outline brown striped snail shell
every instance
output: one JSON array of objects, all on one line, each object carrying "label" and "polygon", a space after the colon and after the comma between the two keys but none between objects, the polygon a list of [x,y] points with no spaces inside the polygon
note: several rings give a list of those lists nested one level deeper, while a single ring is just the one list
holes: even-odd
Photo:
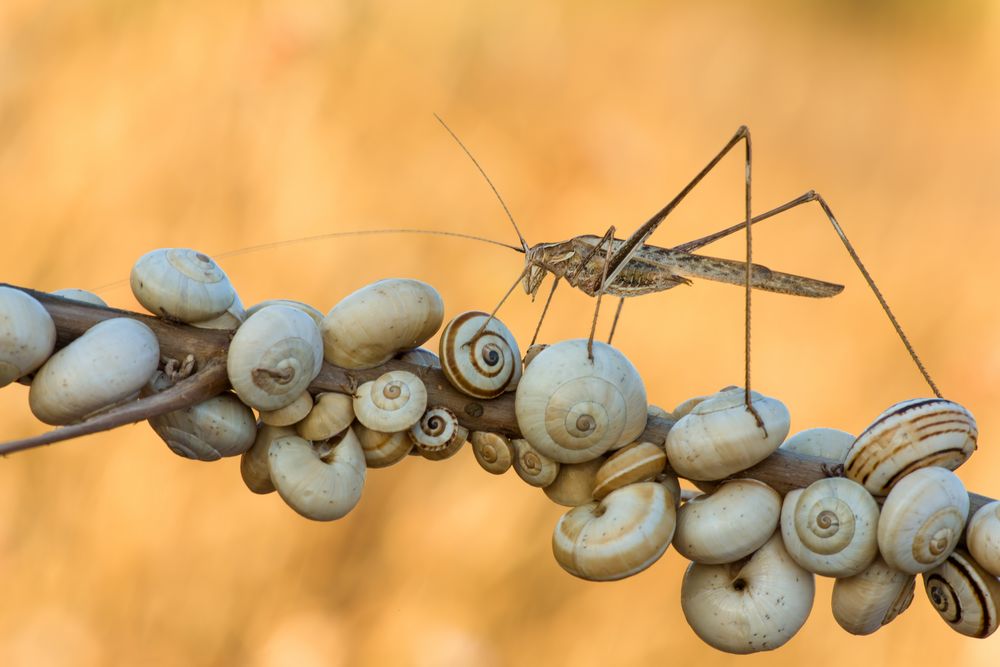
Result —
[{"label": "brown striped snail shell", "polygon": [[417,376],[406,371],[391,371],[380,376],[376,380],[363,383],[358,389],[353,402],[356,419],[370,429],[386,432],[404,431],[419,421],[427,407],[427,393],[425,385]]},{"label": "brown striped snail shell", "polygon": [[972,414],[959,404],[940,398],[910,400],[895,404],[878,416],[873,423],[862,432],[852,446],[844,462],[846,476],[862,484],[875,496],[886,496],[895,483],[916,469],[934,466],[954,470],[970,457],[977,446],[978,429]]},{"label": "brown striped snail shell", "polygon": [[559,472],[560,464],[538,452],[526,439],[512,439],[511,443],[515,452],[513,465],[518,476],[527,483],[532,486],[543,488],[554,481]]},{"label": "brown striped snail shell", "polygon": [[26,293],[9,287],[0,287],[0,388],[38,369],[51,356],[56,343],[56,328],[51,316],[41,303]]},{"label": "brown striped snail shell", "polygon": [[509,439],[501,434],[481,431],[473,431],[470,436],[470,441],[475,458],[481,467],[488,472],[498,475],[504,473],[512,466],[515,455],[513,447]]},{"label": "brown striped snail shell", "polygon": [[994,576],[1000,576],[1000,501],[993,501],[981,507],[969,520],[966,535],[967,548],[977,563]]},{"label": "brown striped snail shell", "polygon": [[564,464],[560,465],[559,471],[552,483],[542,488],[545,495],[554,503],[568,507],[576,507],[594,501],[593,491],[595,478],[604,461],[603,456],[593,460],[575,464]]},{"label": "brown striped snail shell", "polygon": [[355,422],[351,427],[361,444],[365,459],[368,468],[381,468],[390,466],[400,461],[408,455],[413,448],[413,442],[406,430],[398,432],[390,433],[373,430],[366,427],[359,422]]},{"label": "brown striped snail shell", "polygon": [[857,635],[869,635],[888,624],[909,607],[913,599],[915,586],[915,576],[898,571],[889,566],[878,555],[875,560],[861,572],[851,577],[839,578],[834,583],[831,601],[833,615],[838,624],[848,632]]},{"label": "brown striped snail shell", "polygon": [[228,309],[236,297],[236,293],[226,274],[208,255],[190,249],[178,248],[165,248],[152,251],[142,256],[133,266],[130,277],[132,291],[137,300],[150,312],[166,318],[187,322],[200,322],[218,317]]},{"label": "brown striped snail shell", "polygon": [[486,399],[495,397],[516,387],[521,375],[520,351],[512,333],[502,322],[486,313],[477,311],[470,311],[457,316],[448,323],[443,330],[440,339],[439,354],[442,370],[448,380],[456,389],[469,396]]},{"label": "brown striped snail shell", "polygon": [[408,433],[414,444],[414,448],[425,458],[432,460],[441,460],[452,457],[460,448],[468,436],[468,430],[460,424],[454,412],[444,406],[434,406],[427,409],[419,421],[411,426]]},{"label": "brown striped snail shell", "polygon": [[652,480],[665,469],[666,455],[662,447],[649,442],[635,442],[617,451],[602,464],[595,477],[593,489],[593,498],[599,500],[614,490],[633,483]]},{"label": "brown striped snail shell", "polygon": [[995,577],[986,571],[964,550],[956,549],[941,565],[923,575],[925,590],[932,604],[939,614],[954,630],[969,637],[984,638],[992,634],[998,627],[1000,592],[1000,584]]}]

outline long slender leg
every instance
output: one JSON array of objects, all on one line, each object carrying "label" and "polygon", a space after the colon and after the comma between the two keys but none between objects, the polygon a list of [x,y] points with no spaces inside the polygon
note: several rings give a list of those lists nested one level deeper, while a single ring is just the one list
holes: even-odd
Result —
[{"label": "long slender leg", "polygon": [[542,313],[532,339],[528,347],[535,344],[539,335],[541,327],[555,292],[556,288],[561,280],[561,276],[556,275],[549,293],[544,305]]},{"label": "long slender leg", "polygon": [[527,264],[515,281],[491,312],[488,318],[480,328],[473,338],[481,334],[493,319],[498,311],[531,268],[531,264]]},{"label": "long slender leg", "polygon": [[605,261],[603,262],[601,279],[598,284],[597,296],[594,314],[587,347],[588,351],[588,359],[593,361],[593,343],[602,297],[604,293],[607,282],[607,274],[611,259],[613,249],[613,245],[612,241],[614,237],[615,227],[611,226],[595,247],[597,248],[606,243],[608,247],[606,252]]},{"label": "long slender leg", "polygon": [[625,301],[625,297],[619,297],[619,302],[617,307],[609,334],[608,341],[609,346],[612,341],[620,316]]}]

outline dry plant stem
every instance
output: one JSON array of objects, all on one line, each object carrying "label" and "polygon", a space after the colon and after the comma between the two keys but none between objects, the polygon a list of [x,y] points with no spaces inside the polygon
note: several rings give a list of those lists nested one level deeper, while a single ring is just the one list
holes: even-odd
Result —
[{"label": "dry plant stem", "polygon": [[[136,313],[91,305],[11,285],[28,293],[44,305],[56,323],[59,346],[66,344],[100,321],[115,317],[128,317],[142,321],[153,330],[160,342],[162,356],[182,360],[189,354],[195,356],[197,373],[163,393],[117,407],[81,423],[56,429],[41,436],[0,444],[0,455],[110,429],[195,404],[219,393],[229,386],[224,364],[232,332],[195,328]],[[348,370],[325,363],[319,375],[309,387],[312,392],[330,391],[351,394],[361,384],[391,370],[407,370],[419,376],[427,388],[429,405],[439,405],[450,408],[469,431],[493,431],[520,438],[514,411],[514,395],[508,392],[495,399],[483,400],[466,396],[453,389],[440,370],[393,360],[376,368],[364,370]],[[820,479],[843,475],[843,468],[836,461],[779,450],[760,463],[733,477],[756,479],[765,482],[783,494],[795,488],[802,488]],[[671,419],[651,417],[640,440],[662,444],[674,423]],[[993,499],[970,492],[971,507],[970,515]]]}]

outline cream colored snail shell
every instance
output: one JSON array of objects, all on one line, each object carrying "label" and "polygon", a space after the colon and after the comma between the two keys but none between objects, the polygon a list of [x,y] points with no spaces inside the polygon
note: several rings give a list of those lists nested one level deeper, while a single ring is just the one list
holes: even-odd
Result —
[{"label": "cream colored snail shell", "polygon": [[790,426],[790,416],[786,407],[778,400],[751,391],[751,402],[763,421],[767,433],[758,426],[753,415],[745,406],[745,394],[743,388],[730,388],[699,402],[673,426],[667,436],[666,451],[671,468],[680,476],[694,480],[718,480],[746,469],[760,462],[777,449],[787,434]]},{"label": "cream colored snail shell", "polygon": [[910,400],[895,404],[882,413],[854,442],[844,462],[846,476],[864,485],[873,495],[881,497],[887,495],[894,484],[916,469],[934,466],[954,470],[971,456],[977,445],[978,428],[972,415],[959,404],[940,398]]},{"label": "cream colored snail shell", "polygon": [[257,432],[257,427],[253,412],[233,394],[227,392],[192,406],[161,415],[149,418],[149,424],[175,454],[186,458],[212,462],[223,457],[241,455],[253,445]]},{"label": "cream colored snail shell", "polygon": [[296,430],[300,436],[308,440],[315,441],[329,439],[344,431],[354,421],[355,417],[352,396],[333,392],[325,392],[317,395],[308,415],[296,424]]},{"label": "cream colored snail shell", "polygon": [[523,356],[522,364],[522,368],[526,368],[536,356],[550,346],[547,344],[532,344],[526,351]]},{"label": "cream colored snail shell", "polygon": [[246,310],[245,317],[249,317],[264,308],[274,305],[281,305],[291,307],[300,310],[311,317],[319,327],[324,319],[324,315],[321,311],[310,305],[299,301],[287,299],[270,299],[255,304]]},{"label": "cream colored snail shell", "polygon": [[389,433],[369,429],[359,422],[355,422],[351,427],[360,441],[364,454],[367,467],[372,468],[381,468],[390,466],[400,461],[408,455],[413,448],[413,442],[409,435],[408,431]]},{"label": "cream colored snail shell", "polygon": [[441,368],[441,362],[439,357],[434,353],[424,348],[415,348],[399,354],[395,357],[401,361],[428,368]]},{"label": "cream colored snail shell", "polygon": [[915,576],[898,571],[888,566],[882,558],[878,556],[869,566],[854,576],[837,579],[834,584],[831,601],[833,615],[838,624],[849,633],[857,635],[869,635],[888,624],[909,607],[913,599],[915,586]]},{"label": "cream colored snail shell", "polygon": [[593,360],[588,358],[587,341],[579,339],[560,342],[543,350],[525,370],[515,394],[515,412],[520,432],[540,453],[560,463],[575,463],[591,460],[610,449],[621,447],[635,440],[644,430],[647,418],[646,392],[641,378],[635,368],[620,352],[608,345],[594,341],[593,346]]},{"label": "cream colored snail shell", "polygon": [[194,250],[179,248],[165,248],[151,251],[140,258],[132,268],[130,279],[132,291],[138,301],[150,312],[166,318],[187,322],[198,322],[212,319],[224,313],[234,301],[236,294],[227,276],[209,256]]},{"label": "cream colored snail shell", "polygon": [[422,416],[419,421],[411,426],[408,432],[409,436],[414,443],[414,447],[422,456],[431,460],[442,460],[454,455],[465,441],[469,433],[467,429],[460,424],[454,412],[444,406],[432,406]]},{"label": "cream colored snail shell", "polygon": [[246,320],[248,316],[237,294],[233,301],[225,311],[216,317],[201,321],[195,322],[191,322],[191,325],[198,328],[224,330],[236,330]]},{"label": "cream colored snail shell", "polygon": [[558,474],[561,465],[538,452],[527,440],[521,439],[510,440],[515,452],[513,465],[518,476],[529,485],[543,488],[553,482]]},{"label": "cream colored snail shell", "polygon": [[53,352],[56,341],[56,330],[53,320],[43,305],[26,293],[9,287],[0,287],[0,388],[39,368]]},{"label": "cream colored snail shell", "polygon": [[575,576],[594,581],[618,580],[640,572],[659,559],[669,546],[675,524],[675,510],[667,489],[654,481],[635,484],[616,490],[603,499],[569,510],[558,522],[554,530],[552,544],[556,560],[566,571]]},{"label": "cream colored snail shell", "polygon": [[516,386],[521,376],[521,359],[516,340],[511,332],[502,322],[486,313],[477,311],[471,311],[456,316],[443,329],[440,340],[439,355],[442,370],[450,383],[461,392],[472,397],[487,399],[495,397]]},{"label": "cream colored snail shell", "polygon": [[816,481],[804,490],[793,490],[786,495],[781,514],[781,530],[787,553],[802,567],[817,574],[832,577],[849,577],[859,573],[871,564],[878,554],[877,531],[880,510],[875,500],[861,485],[845,478],[829,478]]},{"label": "cream colored snail shell", "polygon": [[314,321],[299,310],[279,305],[262,309],[247,319],[234,335],[227,356],[227,371],[232,386],[242,401],[259,410],[272,411],[285,407],[298,399],[320,372],[322,365],[322,341]]},{"label": "cream colored snail shell", "polygon": [[276,491],[271,481],[268,460],[268,450],[272,441],[282,437],[295,435],[294,429],[287,427],[277,427],[259,423],[253,446],[242,454],[240,462],[240,471],[242,479],[250,491],[257,494],[265,494]]},{"label": "cream colored snail shell", "polygon": [[112,318],[94,325],[81,336],[51,356],[35,375],[29,393],[29,406],[37,418],[46,423],[56,425],[69,424],[139,393],[154,374],[159,363],[159,346],[156,337],[148,326],[136,320],[127,318]]},{"label": "cream colored snail shell", "polygon": [[671,413],[669,413],[670,417],[675,420],[678,420],[690,413],[692,409],[700,403],[708,399],[713,397],[713,395],[705,395],[703,396],[697,396],[686,399],[677,405]]},{"label": "cream colored snail shell", "polygon": [[[313,397],[308,391],[304,391],[300,396],[295,399],[292,403],[277,410],[271,411],[261,411],[260,414],[261,421],[266,424],[276,426],[291,426],[296,424],[305,418],[310,412],[313,406]],[[319,440],[325,438],[305,438],[311,440]],[[330,435],[325,437],[330,437],[334,434]]]},{"label": "cream colored snail shell", "polygon": [[358,439],[348,428],[338,443],[311,443],[297,436],[286,436],[272,441],[268,451],[268,457],[271,480],[282,499],[299,514],[307,518],[323,521],[336,520],[346,515],[359,501],[366,477],[365,459]]},{"label": "cream colored snail shell", "polygon": [[992,575],[986,571],[964,550],[956,549],[941,565],[923,575],[925,590],[932,604],[942,618],[956,631],[969,637],[982,638],[990,636],[997,628],[1000,615],[1000,582]]},{"label": "cream colored snail shell", "polygon": [[977,563],[994,576],[1000,576],[1000,501],[993,501],[979,508],[969,520],[966,535],[967,548]]},{"label": "cream colored snail shell", "polygon": [[780,448],[800,454],[825,458],[835,460],[842,463],[855,440],[854,436],[844,431],[831,428],[812,428],[797,433],[791,436],[781,444]]},{"label": "cream colored snail shell", "polygon": [[470,441],[475,458],[481,467],[492,474],[499,475],[507,471],[513,464],[515,453],[509,439],[500,434],[480,431],[473,431],[470,436]]},{"label": "cream colored snail shell", "polygon": [[762,547],[749,557],[732,563],[715,565],[691,563],[685,572],[681,592],[681,606],[685,617],[691,627],[702,640],[719,650],[737,654],[745,654],[775,649],[785,644],[804,624],[811,610],[815,593],[814,576],[796,564],[786,552],[779,534],[775,533]]},{"label": "cream colored snail shell", "polygon": [[725,481],[714,493],[696,497],[680,506],[677,516],[677,527],[673,539],[674,548],[682,555],[692,561],[708,564],[730,563],[746,557],[761,547],[770,539],[778,525],[781,508],[781,496],[764,482],[747,479]]},{"label": "cream colored snail shell", "polygon": [[931,467],[919,469],[896,483],[883,504],[878,526],[878,545],[882,556],[891,567],[912,574],[925,572],[940,565],[956,547],[962,535],[969,511],[969,497],[962,483],[955,474],[945,468]]},{"label": "cream colored snail shell", "polygon": [[636,442],[618,450],[602,464],[595,477],[593,488],[593,498],[599,500],[614,490],[633,483],[652,480],[664,470],[666,463],[666,455],[662,447],[649,442]]},{"label": "cream colored snail shell", "polygon": [[543,492],[554,503],[568,507],[576,507],[590,502],[595,499],[593,495],[594,483],[598,471],[604,462],[603,456],[594,460],[575,464],[564,464],[560,466],[559,471],[552,483],[543,488]]},{"label": "cream colored snail shell", "polygon": [[386,279],[366,286],[347,296],[332,308],[321,325],[326,360],[334,365],[351,369],[373,368],[387,361],[400,351],[418,347],[434,335],[443,322],[443,302],[437,291],[429,285],[420,281],[408,279]]},{"label": "cream colored snail shell", "polygon": [[98,295],[86,290],[74,288],[66,288],[51,292],[51,294],[79,302],[103,307],[107,307],[107,303]]},{"label": "cream colored snail shell", "polygon": [[427,407],[427,391],[422,381],[415,375],[406,371],[391,371],[380,376],[376,380],[363,383],[358,389],[353,400],[356,419],[370,429],[386,432],[394,432],[406,430],[421,419]]}]

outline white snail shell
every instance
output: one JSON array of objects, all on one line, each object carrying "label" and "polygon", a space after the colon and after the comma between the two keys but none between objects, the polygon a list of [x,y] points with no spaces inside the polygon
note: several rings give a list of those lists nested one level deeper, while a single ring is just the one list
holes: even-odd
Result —
[{"label": "white snail shell", "polygon": [[770,539],[778,525],[781,508],[781,496],[764,482],[747,479],[727,481],[711,494],[699,496],[683,504],[677,513],[677,527],[673,539],[674,548],[682,555],[692,561],[708,564],[731,563],[749,555],[761,547]]},{"label": "white snail shell", "polygon": [[700,403],[714,396],[715,395],[704,395],[702,396],[697,396],[686,399],[677,405],[672,412],[669,413],[671,418],[675,420],[678,420],[688,414]]},{"label": "white snail shell", "polygon": [[610,449],[621,447],[637,439],[645,427],[647,416],[646,394],[642,380],[635,368],[620,352],[608,345],[594,341],[593,346],[593,360],[588,359],[587,340],[562,341],[543,350],[525,370],[515,394],[515,412],[521,434],[542,454],[561,463],[575,463],[591,460]]},{"label": "white snail shell", "polygon": [[257,494],[265,494],[273,492],[275,488],[271,481],[268,460],[268,452],[271,442],[282,437],[295,435],[294,429],[287,427],[278,427],[259,424],[253,445],[241,455],[240,467],[241,477],[250,491]]},{"label": "white snail shell", "polygon": [[877,532],[879,509],[875,500],[861,485],[845,478],[829,478],[816,481],[804,490],[794,490],[786,495],[781,514],[781,530],[787,553],[802,567],[817,574],[832,577],[849,577],[859,573],[871,564],[878,554]]},{"label": "white snail shell", "polygon": [[256,422],[252,410],[231,393],[226,392],[195,405],[151,418],[149,424],[175,454],[186,458],[207,461],[213,461],[225,457],[242,454],[253,445],[257,432]]},{"label": "white snail shell", "polygon": [[298,399],[320,372],[323,359],[322,340],[314,321],[304,313],[291,307],[278,305],[262,309],[247,319],[234,335],[227,356],[227,371],[232,386],[242,401],[259,410],[272,411],[285,407]]},{"label": "white snail shell", "polygon": [[570,574],[593,581],[607,581],[620,579],[640,572],[656,561],[668,549],[675,525],[675,510],[667,489],[662,485],[652,481],[630,485],[614,491],[601,501],[589,503],[570,510],[558,522],[554,530],[552,544],[556,560]]},{"label": "white snail shell", "polygon": [[390,466],[400,461],[408,455],[413,448],[413,442],[409,435],[408,431],[389,433],[369,429],[360,423],[356,421],[351,427],[360,441],[368,468],[381,468]]},{"label": "white snail shell", "polygon": [[424,348],[410,349],[396,356],[401,361],[428,368],[441,368],[441,363],[438,355]]},{"label": "white snail shell", "polygon": [[913,599],[916,576],[898,571],[888,566],[882,558],[878,556],[869,566],[856,575],[845,578],[838,578],[834,584],[831,601],[833,615],[839,625],[852,635],[870,635],[892,621],[909,607]]},{"label": "white snail shell", "polygon": [[971,456],[977,445],[978,429],[973,417],[962,405],[943,399],[933,398],[910,400],[895,404],[882,413],[855,441],[844,462],[846,476],[862,484],[875,496],[885,496],[896,482],[919,468],[934,466],[954,470]]},{"label": "white snail shell", "polygon": [[1000,501],[993,501],[981,507],[969,520],[966,535],[967,548],[977,563],[994,576],[1000,576]]},{"label": "white snail shell", "polygon": [[481,467],[489,473],[499,475],[507,471],[513,463],[515,453],[509,439],[499,433],[476,431],[471,433],[470,440],[475,458]]},{"label": "white snail shell", "polygon": [[54,295],[80,302],[103,307],[107,307],[107,303],[99,296],[89,291],[75,288],[67,288],[50,292]]},{"label": "white snail shell", "polygon": [[766,435],[757,424],[753,415],[745,406],[743,388],[730,388],[699,402],[673,426],[667,436],[666,451],[671,468],[680,476],[695,480],[719,480],[755,465],[776,450],[787,434],[790,426],[790,416],[786,407],[778,400],[751,391],[751,401],[764,423]]},{"label": "white snail shell", "polygon": [[941,564],[955,548],[962,534],[969,511],[969,497],[961,481],[950,471],[943,468],[932,467],[918,469],[894,485],[883,505],[878,527],[878,543],[881,554],[890,566],[907,573],[916,574],[930,570]]},{"label": "white snail shell", "polygon": [[714,565],[691,563],[685,572],[681,593],[681,604],[686,620],[699,637],[714,648],[731,653],[744,654],[775,649],[785,644],[804,625],[812,606],[815,590],[813,575],[796,564],[786,552],[779,534],[775,533],[761,548],[748,558],[731,563]]},{"label": "white snail shell", "polygon": [[35,375],[29,393],[29,406],[37,418],[48,424],[68,424],[137,394],[154,374],[159,363],[159,346],[156,337],[148,326],[130,318],[112,318],[94,325],[81,336],[51,356]]},{"label": "white snail shell", "polygon": [[543,488],[553,482],[558,474],[561,465],[538,452],[526,439],[514,439],[510,441],[515,453],[513,465],[518,476],[529,485]]},{"label": "white snail shell", "polygon": [[373,368],[392,358],[399,351],[418,347],[434,335],[443,322],[443,302],[437,291],[429,285],[420,281],[408,279],[387,279],[365,286],[344,298],[329,311],[321,326],[326,361],[343,368],[358,369]]},{"label": "white snail shell", "polygon": [[406,371],[392,371],[379,376],[376,380],[363,383],[358,389],[353,401],[356,419],[370,429],[386,432],[404,431],[420,420],[427,408],[427,393],[423,382],[415,375]]},{"label": "white snail shell", "polygon": [[198,322],[212,319],[224,313],[234,301],[236,294],[227,276],[209,256],[194,250],[179,248],[165,248],[151,251],[140,258],[132,268],[130,279],[132,291],[138,301],[149,311],[160,316],[185,322]]},{"label": "white snail shell", "polygon": [[830,428],[812,428],[797,433],[791,436],[781,444],[780,448],[801,454],[835,460],[842,463],[855,440],[855,436],[842,430]]},{"label": "white snail shell", "polygon": [[42,304],[24,292],[8,287],[0,287],[0,388],[38,369],[53,352],[56,341],[56,330],[53,320]]},{"label": "white snail shell", "polygon": [[416,450],[423,456],[431,460],[442,460],[454,455],[465,441],[469,433],[467,429],[460,424],[454,412],[444,406],[435,406],[428,409],[422,416],[418,422],[411,426],[408,432]]},{"label": "white snail shell", "polygon": [[195,322],[191,322],[191,325],[198,328],[224,330],[236,330],[246,320],[248,316],[238,295],[235,295],[233,301],[225,311],[216,317],[201,321]]},{"label": "white snail shell", "polygon": [[326,440],[342,432],[351,424],[355,417],[352,397],[348,395],[334,392],[325,392],[317,395],[308,414],[296,424],[296,431],[303,438],[313,441]]},{"label": "white snail shell", "polygon": [[666,455],[663,448],[650,442],[636,442],[616,451],[611,457],[604,461],[596,475],[593,487],[593,498],[599,500],[614,490],[633,483],[652,480],[664,470],[666,463]]},{"label": "white snail shell", "polygon": [[[310,412],[313,406],[313,396],[307,391],[305,391],[291,403],[277,410],[271,411],[261,411],[260,414],[261,421],[266,424],[276,426],[291,426],[296,424],[305,418]],[[305,438],[311,440],[319,440],[325,438]]]},{"label": "white snail shell", "polygon": [[598,471],[604,462],[604,458],[600,457],[591,461],[574,464],[561,464],[558,473],[552,483],[543,488],[543,492],[554,503],[568,507],[575,507],[583,505],[594,500],[593,492],[595,479]]},{"label": "white snail shell", "polygon": [[941,565],[923,575],[925,590],[932,604],[941,616],[954,630],[969,637],[986,638],[997,629],[1000,615],[1000,584],[995,577],[986,571],[962,549],[956,549]]},{"label": "white snail shell", "polygon": [[297,512],[307,518],[323,521],[336,520],[346,515],[359,501],[366,476],[365,458],[358,440],[351,430],[347,428],[342,439],[334,445],[325,443],[315,445],[297,436],[286,436],[272,441],[268,453],[271,480],[282,499]]},{"label": "white snail shell", "polygon": [[318,327],[322,325],[324,314],[316,308],[308,304],[299,301],[287,299],[270,299],[255,304],[246,310],[244,319],[251,316],[262,309],[274,305],[281,305],[291,307],[300,310],[311,317],[316,323]]},{"label": "white snail shell", "polygon": [[449,382],[462,393],[477,398],[493,398],[516,386],[521,376],[521,359],[516,340],[508,328],[500,321],[484,312],[470,311],[457,316],[446,325],[441,334],[439,350],[441,368]]}]

